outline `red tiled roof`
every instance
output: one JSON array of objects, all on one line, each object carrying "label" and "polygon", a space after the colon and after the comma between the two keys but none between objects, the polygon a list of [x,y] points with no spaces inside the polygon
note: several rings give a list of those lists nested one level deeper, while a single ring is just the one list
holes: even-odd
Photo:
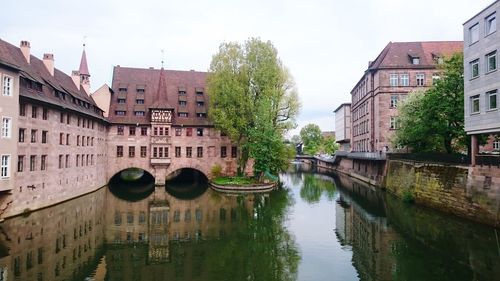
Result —
[{"label": "red tiled roof", "polygon": [[[72,78],[56,68],[54,70],[54,76],[51,75],[44,65],[43,61],[32,55],[30,57],[30,64],[28,64],[24,56],[19,48],[7,42],[0,39],[0,64],[18,69],[21,76],[40,83],[46,87],[42,87],[42,92],[36,92],[20,87],[20,95],[32,99],[37,100],[59,106],[98,118],[103,119],[103,117],[92,110],[92,108],[87,108],[83,106],[73,103],[71,96],[88,103],[93,106],[97,107],[93,100],[86,94],[82,87],[79,90],[73,82]],[[68,98],[64,100],[54,95],[54,89],[67,94]]]},{"label": "red tiled roof", "polygon": [[[197,117],[196,112],[202,110],[207,111],[209,99],[205,90],[206,72],[168,70],[151,68],[147,69],[115,66],[114,69],[112,87],[114,92],[112,95],[108,120],[113,123],[128,124],[149,124],[149,108],[173,108],[174,111],[172,125],[196,126],[209,126],[213,124],[207,118],[201,117]],[[137,110],[146,110],[145,116],[135,116],[133,112]],[[126,111],[126,116],[116,116],[116,110]],[[178,112],[183,112],[188,113],[188,117],[178,117]],[[181,107],[178,102],[182,100],[187,102],[186,107]],[[204,101],[204,106],[200,107],[197,106],[197,101]],[[126,100],[125,104],[118,104],[118,98]],[[144,104],[137,104],[136,99],[144,99]],[[181,90],[186,92],[186,95],[178,95]],[[195,91],[201,91],[204,95],[197,95]],[[144,93],[137,92],[137,89],[144,89]],[[127,91],[120,91],[121,88]]]},{"label": "red tiled roof", "polygon": [[[431,41],[429,42],[389,42],[387,45],[373,62],[369,65],[369,70],[373,70],[381,68],[420,68],[435,67],[436,63],[435,59],[438,57],[449,56],[454,53],[463,51],[463,41]],[[411,59],[413,57],[417,57],[421,60],[419,65],[413,65]]]}]

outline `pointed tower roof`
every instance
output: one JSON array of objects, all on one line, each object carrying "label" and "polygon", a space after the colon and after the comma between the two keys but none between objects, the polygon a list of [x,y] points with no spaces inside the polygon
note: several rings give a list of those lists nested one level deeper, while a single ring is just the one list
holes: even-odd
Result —
[{"label": "pointed tower roof", "polygon": [[173,109],[174,107],[168,102],[167,87],[164,68],[162,67],[160,70],[158,89],[154,97],[154,102],[151,107],[152,108]]},{"label": "pointed tower roof", "polygon": [[85,47],[85,43],[83,46],[83,50],[80,64],[79,71],[80,75],[85,75],[90,76],[89,72],[88,67],[86,56]]}]

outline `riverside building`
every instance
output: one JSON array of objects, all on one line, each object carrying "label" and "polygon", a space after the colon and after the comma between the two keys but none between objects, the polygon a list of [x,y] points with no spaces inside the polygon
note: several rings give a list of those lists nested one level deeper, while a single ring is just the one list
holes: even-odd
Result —
[{"label": "riverside building", "polygon": [[498,53],[500,50],[500,35],[498,31],[500,27],[496,18],[500,12],[500,1],[496,1],[464,23],[464,112],[465,130],[472,138],[472,165],[476,165],[478,150],[478,142],[477,137],[482,134],[490,135],[489,150],[493,150],[500,151],[500,141],[499,137],[500,129],[500,114],[498,102],[498,92],[500,88],[500,73],[498,70]]},{"label": "riverside building", "polygon": [[90,91],[90,74],[84,48],[79,69],[68,76],[54,67],[54,54],[44,54],[42,60],[30,54],[30,42],[22,41],[18,47],[0,39],[0,117],[2,124],[0,140],[0,219],[49,206],[93,191],[107,184],[113,176],[128,168],[140,168],[153,175],[157,184],[165,184],[165,179],[185,168],[193,169],[209,177],[211,168],[220,164],[223,174],[233,174],[236,170],[237,149],[224,134],[216,130],[208,118],[207,111],[209,100],[205,88],[206,73],[191,71],[176,71],[150,68],[143,69],[115,66],[112,87],[102,86],[92,95]]}]

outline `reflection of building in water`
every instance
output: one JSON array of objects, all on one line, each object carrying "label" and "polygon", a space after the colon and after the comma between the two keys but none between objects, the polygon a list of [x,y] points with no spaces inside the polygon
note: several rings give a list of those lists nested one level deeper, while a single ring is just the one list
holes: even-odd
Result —
[{"label": "reflection of building in water", "polygon": [[392,228],[388,226],[387,219],[383,213],[382,201],[376,200],[379,196],[376,190],[372,190],[368,187],[352,181],[351,184],[344,184],[336,186],[343,186],[339,190],[340,195],[336,207],[336,234],[342,245],[346,244],[352,246],[353,258],[353,263],[358,273],[361,280],[392,280],[392,270],[395,266],[396,261],[391,253],[391,245],[399,238],[396,232]]},{"label": "reflection of building in water", "polygon": [[89,273],[95,269],[101,254],[100,250],[103,245],[104,231],[104,216],[103,209],[105,201],[106,189],[101,189],[93,193],[50,208],[37,211],[26,216],[18,216],[5,221],[0,226],[0,255],[0,266],[2,270],[0,280],[34,280],[38,281],[71,280],[83,280]]},{"label": "reflection of building in water", "polygon": [[190,276],[196,280],[203,280],[203,273],[198,271],[196,263],[200,261],[200,254],[206,248],[211,246],[206,240],[217,240],[230,232],[241,220],[244,216],[248,216],[253,207],[253,196],[242,197],[221,195],[210,189],[197,198],[190,200],[181,200],[172,196],[162,188],[157,188],[153,194],[146,199],[138,202],[128,202],[115,197],[110,193],[107,197],[106,207],[114,212],[106,213],[106,227],[105,234],[107,246],[106,259],[109,280],[148,280],[154,276]]}]

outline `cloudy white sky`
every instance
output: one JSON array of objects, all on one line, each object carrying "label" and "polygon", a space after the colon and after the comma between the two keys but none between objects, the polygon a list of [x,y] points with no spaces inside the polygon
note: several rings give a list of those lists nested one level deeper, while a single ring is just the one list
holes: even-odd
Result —
[{"label": "cloudy white sky", "polygon": [[334,130],[333,110],[342,103],[350,100],[349,92],[366,69],[369,60],[373,60],[388,42],[411,41],[462,40],[462,24],[495,0],[272,0],[214,0],[210,1],[178,0],[143,0],[139,1],[119,0],[87,0],[83,1],[48,0],[44,1],[10,1],[7,11],[0,18],[0,38],[16,45],[22,40],[30,40],[32,53],[40,58],[45,53],[54,53],[56,67],[67,73],[78,67],[85,35],[92,88],[96,89],[104,83],[111,83],[113,66],[150,67],[161,67],[161,49],[165,51],[165,67],[169,69],[206,71],[220,43],[226,41],[243,41],[251,36],[273,41],[283,62],[291,71],[296,81],[303,106],[298,121],[299,129],[308,123],[316,123],[324,130]]}]

